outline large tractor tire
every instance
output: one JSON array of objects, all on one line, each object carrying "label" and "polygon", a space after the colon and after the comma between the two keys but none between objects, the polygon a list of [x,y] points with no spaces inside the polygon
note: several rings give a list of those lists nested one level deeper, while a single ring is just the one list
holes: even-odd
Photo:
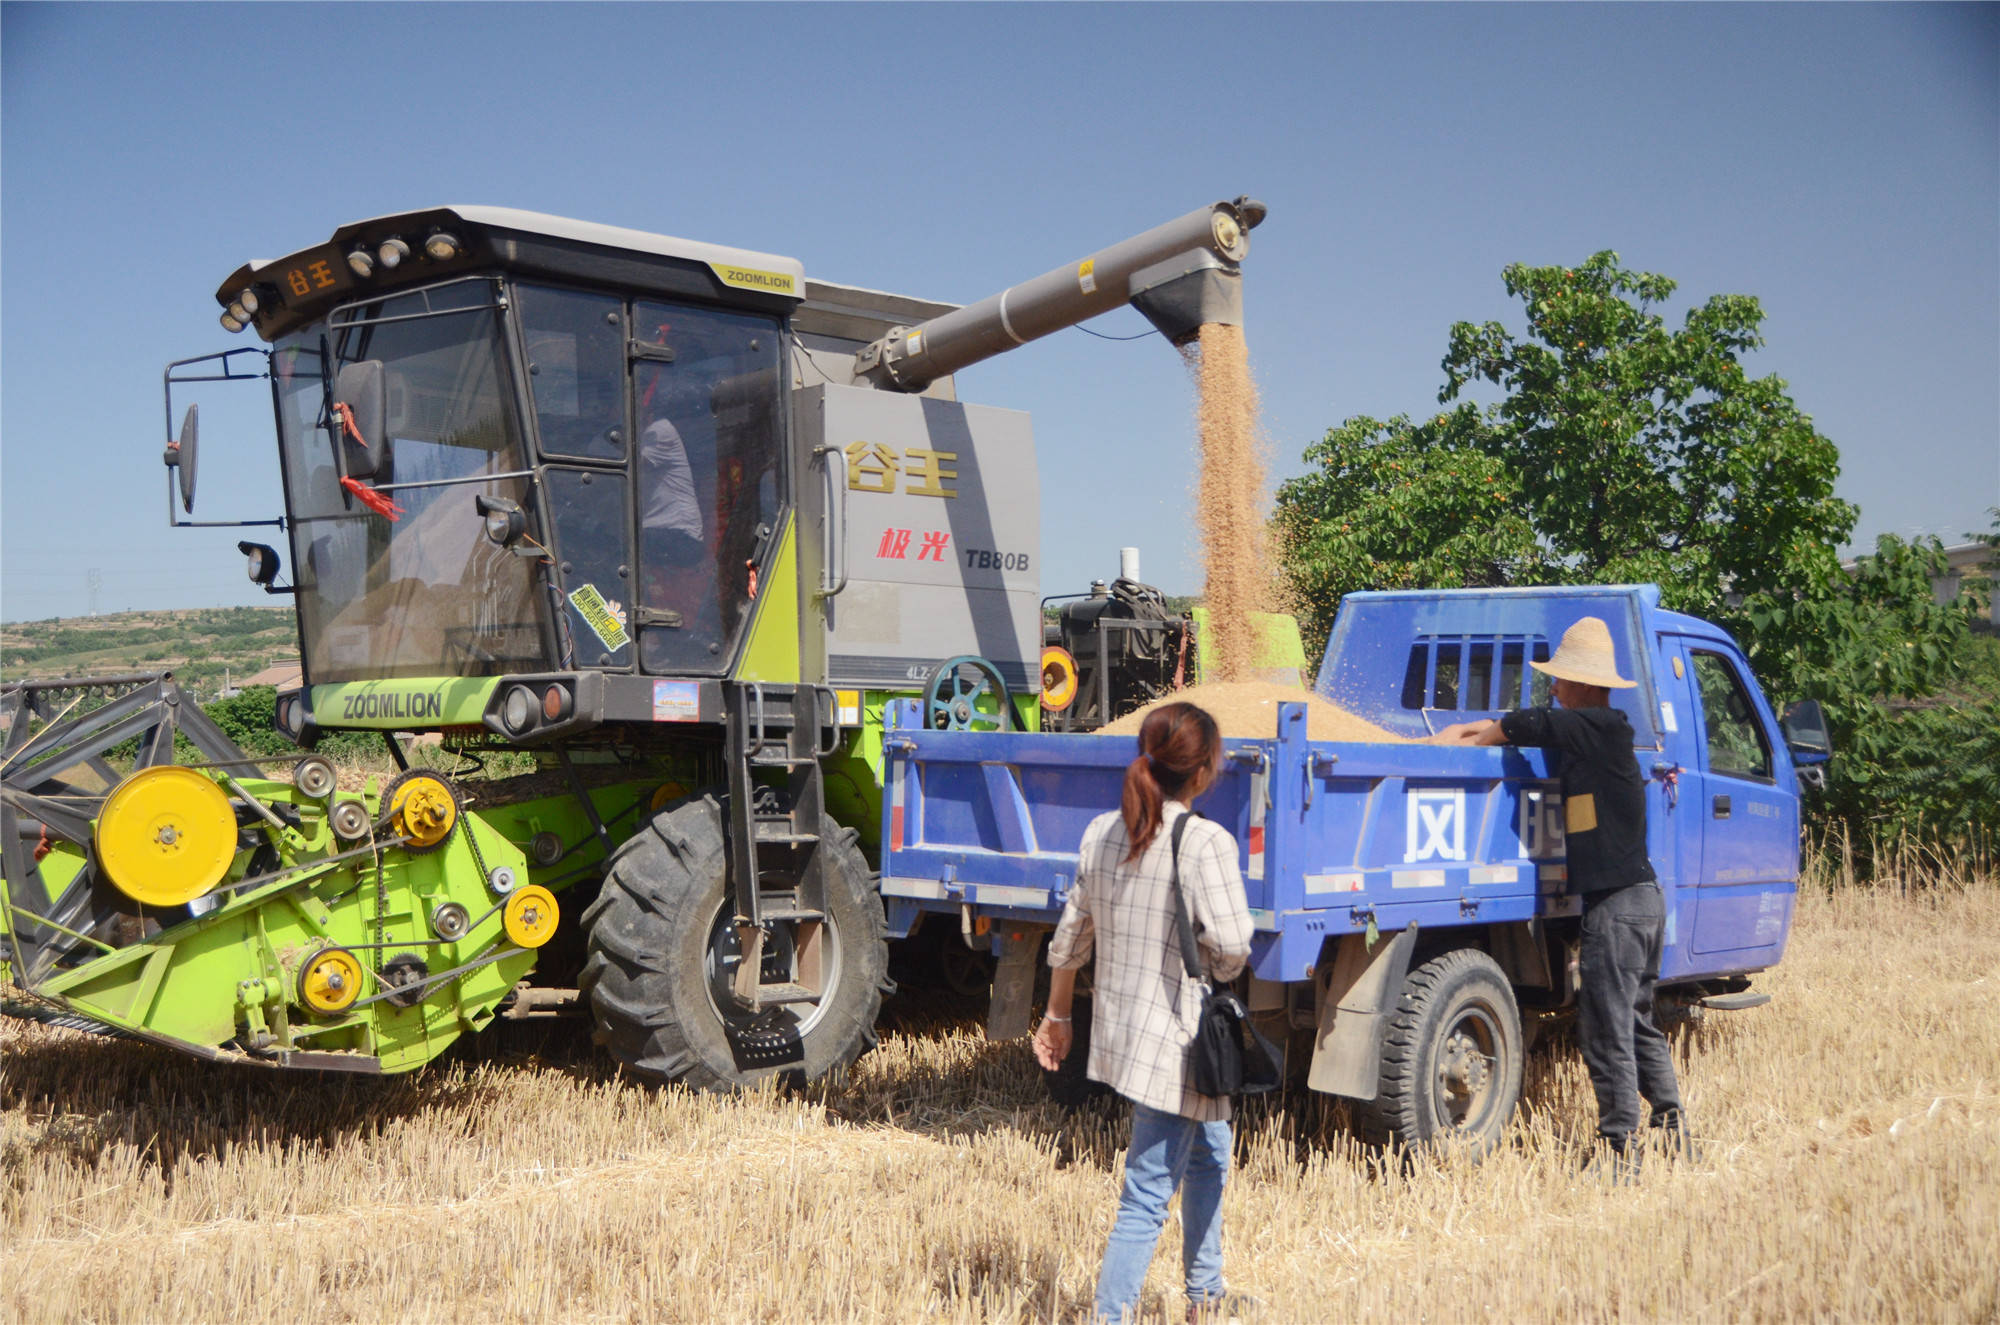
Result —
[{"label": "large tractor tire", "polygon": [[[721,801],[704,794],[665,808],[614,854],[598,900],[583,915],[589,952],[578,985],[594,1011],[597,1042],[640,1077],[711,1090],[735,1089],[775,1075],[801,1082],[842,1071],[875,1042],[875,1023],[888,979],[882,908],[852,831],[830,825],[818,849],[826,852],[825,992],[817,1003],[779,1004],[754,1015],[728,996],[738,957]],[[766,944],[766,960],[783,960],[792,936],[782,921]]]},{"label": "large tractor tire", "polygon": [[1437,956],[1408,975],[1385,1038],[1376,1099],[1354,1104],[1354,1114],[1363,1134],[1373,1141],[1415,1149],[1458,1142],[1480,1157],[1496,1146],[1518,1103],[1523,1079],[1524,1041],[1516,999],[1503,971],[1486,952],[1460,948]]}]

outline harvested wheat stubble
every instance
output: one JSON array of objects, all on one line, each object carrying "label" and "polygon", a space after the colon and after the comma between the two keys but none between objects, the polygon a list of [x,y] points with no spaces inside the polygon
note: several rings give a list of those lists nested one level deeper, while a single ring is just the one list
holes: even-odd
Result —
[{"label": "harvested wheat stubble", "polygon": [[[623,1085],[605,1059],[528,1054],[525,1023],[500,1038],[498,1062],[450,1062],[392,1079],[222,1068],[141,1044],[0,1020],[0,1320],[123,1322],[692,1322],[724,1318],[750,1325],[1041,1325],[1085,1319],[1119,1192],[1129,1122],[1108,1101],[1067,1116],[1048,1101],[1025,1040],[986,1041],[979,1012],[946,1014],[918,995],[840,1084],[726,1097]],[[1265,1302],[1259,1325],[1352,1321],[1970,1322],[2000,1320],[2000,1090],[2000,878],[1870,890],[1816,873],[1800,892],[1786,961],[1756,979],[1773,1004],[1711,1017],[1672,1036],[1676,1066],[1702,1151],[1694,1163],[1646,1163],[1632,1184],[1591,1181],[1576,1171],[1597,1116],[1576,1051],[1552,1036],[1532,1053],[1510,1142],[1476,1167],[1450,1157],[1404,1165],[1338,1133],[1339,1103],[1303,1089],[1244,1108],[1223,1207],[1228,1282]],[[1180,1244],[1169,1234],[1148,1273],[1143,1320],[1182,1320]]]},{"label": "harvested wheat stubble", "polygon": [[1205,649],[1208,673],[1223,681],[1243,680],[1253,675],[1257,642],[1250,615],[1268,610],[1272,581],[1267,564],[1262,504],[1265,470],[1259,442],[1257,393],[1249,368],[1242,327],[1208,323],[1200,328],[1199,352],[1185,351],[1199,386],[1198,422],[1203,451],[1196,506],[1206,575],[1204,601],[1209,613]]},{"label": "harvested wheat stubble", "polygon": [[1181,690],[1123,717],[1101,729],[1106,734],[1130,735],[1138,732],[1147,714],[1160,705],[1180,701],[1191,702],[1213,715],[1224,737],[1246,739],[1275,737],[1279,703],[1300,701],[1308,706],[1308,738],[1314,740],[1406,744],[1408,739],[1387,731],[1304,689],[1267,682],[1215,682]]}]

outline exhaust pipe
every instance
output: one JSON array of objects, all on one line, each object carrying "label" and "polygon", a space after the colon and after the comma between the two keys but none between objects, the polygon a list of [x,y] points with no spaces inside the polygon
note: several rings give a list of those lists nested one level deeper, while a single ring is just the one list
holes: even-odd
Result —
[{"label": "exhaust pipe", "polygon": [[1267,207],[1246,196],[1210,205],[969,306],[908,328],[897,328],[856,354],[855,377],[891,391],[915,392],[963,368],[1131,302],[1173,343],[1186,344],[1203,322],[1241,323],[1240,262],[1249,250],[1248,232],[1265,218]]}]

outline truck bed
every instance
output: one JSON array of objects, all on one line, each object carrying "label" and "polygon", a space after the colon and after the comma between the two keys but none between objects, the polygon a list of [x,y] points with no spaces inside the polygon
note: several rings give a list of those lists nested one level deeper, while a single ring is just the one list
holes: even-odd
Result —
[{"label": "truck bed", "polygon": [[[1275,739],[1226,739],[1227,768],[1195,807],[1235,835],[1255,929],[1251,973],[1271,982],[1307,979],[1327,936],[1366,930],[1495,923],[1575,912],[1575,901],[1562,897],[1559,802],[1542,752],[1306,740],[1304,704],[1281,705]],[[1125,768],[1137,753],[1135,736],[897,730],[884,741],[889,772],[881,890],[891,908],[892,932],[906,932],[914,910],[956,910],[966,903],[997,919],[1054,923],[1074,879],[1082,834],[1093,818],[1118,804]]]}]

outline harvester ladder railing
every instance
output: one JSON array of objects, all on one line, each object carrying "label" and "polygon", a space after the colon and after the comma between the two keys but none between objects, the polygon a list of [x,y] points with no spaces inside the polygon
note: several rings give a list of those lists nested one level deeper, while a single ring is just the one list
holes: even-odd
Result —
[{"label": "harvester ladder railing", "polygon": [[[825,912],[824,800],[821,695],[825,688],[811,685],[767,686],[760,682],[724,685],[728,778],[727,849],[740,963],[732,989],[738,1001],[755,1010],[780,1002],[816,1001],[821,992],[813,977]],[[762,972],[768,925],[791,926],[795,969],[790,979],[766,985]],[[784,788],[764,787],[766,808],[759,808],[758,769],[785,770]],[[785,728],[782,742],[773,733],[780,722]],[[839,724],[836,700],[832,721]]]}]

